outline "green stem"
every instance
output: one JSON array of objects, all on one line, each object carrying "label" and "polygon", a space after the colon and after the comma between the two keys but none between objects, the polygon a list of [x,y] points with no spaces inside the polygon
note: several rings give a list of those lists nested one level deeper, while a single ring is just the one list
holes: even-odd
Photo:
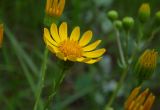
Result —
[{"label": "green stem", "polygon": [[129,31],[127,31],[126,34],[126,60],[128,66],[128,60],[129,48]]},{"label": "green stem", "polygon": [[117,86],[110,99],[109,100],[108,105],[107,103],[106,108],[108,108],[112,106],[112,104],[116,97],[125,79],[127,75],[128,71],[128,67],[125,69],[124,70],[121,76],[120,81],[119,81]]},{"label": "green stem", "polygon": [[124,59],[124,54],[121,43],[120,39],[120,35],[119,30],[115,28],[115,30],[117,42],[119,52],[121,61],[124,67],[126,66],[125,57]]},{"label": "green stem", "polygon": [[37,92],[37,96],[36,101],[34,106],[34,110],[37,110],[39,102],[43,87],[45,77],[46,73],[46,71],[47,65],[46,67],[47,63],[48,55],[48,50],[49,49],[45,48],[43,61],[41,69],[41,75],[39,80],[39,84],[36,94]]},{"label": "green stem", "polygon": [[157,27],[157,28],[153,30],[150,37],[146,42],[145,44],[147,45],[148,44],[152,41],[157,33],[158,32],[160,31],[160,27]]},{"label": "green stem", "polygon": [[[60,72],[60,75],[57,80],[58,81],[54,81],[53,84],[53,91],[52,92],[49,96],[46,104],[44,110],[48,110],[49,106],[50,105],[53,98],[56,94],[59,89],[62,82],[65,76],[65,72],[66,70],[65,65],[64,65]],[[54,83],[56,82],[56,84]]]},{"label": "green stem", "polygon": [[139,51],[141,47],[140,48],[141,41],[143,37],[144,33],[143,35],[144,31],[144,24],[140,24],[139,27],[139,33],[137,45],[137,50]]}]

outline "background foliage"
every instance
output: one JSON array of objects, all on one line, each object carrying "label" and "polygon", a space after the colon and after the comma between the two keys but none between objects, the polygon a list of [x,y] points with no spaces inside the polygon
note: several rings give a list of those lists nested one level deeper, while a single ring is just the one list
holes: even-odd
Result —
[{"label": "background foliage", "polygon": [[[125,16],[132,16],[136,21],[137,17],[137,12],[140,5],[144,2],[149,2],[152,10],[151,15],[153,19],[155,13],[159,8],[160,1],[158,0],[113,0],[67,0],[64,13],[60,20],[69,22],[69,31],[78,24],[81,28],[81,33],[91,28],[94,32],[94,39],[103,39],[102,47],[106,47],[107,51],[102,61],[93,65],[89,65],[76,63],[67,74],[59,92],[55,98],[52,108],[56,110],[103,110],[111,94],[115,88],[121,74],[121,68],[117,65],[118,55],[117,45],[115,40],[115,36],[111,22],[107,18],[106,14],[110,9],[114,9],[118,11],[121,19]],[[6,27],[4,38],[3,47],[0,51],[0,110],[32,110],[35,99],[35,90],[41,65],[43,52],[45,46],[42,38],[43,34],[43,21],[45,4],[45,0],[0,0],[0,16]],[[43,91],[43,99],[45,100],[47,97],[51,88],[52,79],[58,75],[56,74],[59,70],[59,66],[56,57],[50,53],[50,59],[48,65],[46,82]],[[115,109],[121,110],[125,100],[134,86],[135,81],[133,79],[134,74],[130,72],[114,104]],[[156,96],[156,100],[154,106],[154,110],[158,110],[160,107],[160,85],[159,80],[160,68],[158,68],[157,68],[155,73],[151,80],[145,82],[145,86],[150,88]],[[160,33],[157,33],[151,44],[147,48],[154,48],[160,52],[159,42],[160,40]],[[135,30],[137,25],[136,24],[130,37],[136,37]],[[148,34],[153,27],[146,27],[146,33]],[[136,54],[137,59],[142,52]],[[160,59],[158,62],[158,67],[159,67]]]}]

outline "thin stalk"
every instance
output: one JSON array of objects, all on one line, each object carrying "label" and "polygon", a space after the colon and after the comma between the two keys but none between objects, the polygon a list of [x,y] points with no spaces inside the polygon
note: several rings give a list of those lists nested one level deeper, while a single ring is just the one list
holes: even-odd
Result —
[{"label": "thin stalk", "polygon": [[148,44],[153,40],[156,34],[160,31],[160,27],[159,27],[155,29],[154,29],[151,34],[150,38],[147,40],[145,44],[147,45]]},{"label": "thin stalk", "polygon": [[128,66],[128,59],[129,55],[128,57],[129,51],[129,31],[127,31],[126,34],[126,61]]},{"label": "thin stalk", "polygon": [[109,100],[108,105],[107,103],[106,108],[108,108],[112,106],[113,102],[115,99],[124,81],[127,75],[128,71],[128,67],[126,68],[125,68],[118,83],[118,84],[111,97]]},{"label": "thin stalk", "polygon": [[120,35],[119,30],[115,28],[116,38],[119,52],[121,61],[124,67],[125,66],[126,66],[125,58],[124,57],[124,53],[122,47],[122,45],[120,39]]},{"label": "thin stalk", "polygon": [[[53,98],[56,94],[59,89],[62,82],[65,76],[66,67],[65,69],[64,65],[60,72],[60,76],[58,77],[57,81],[54,81],[53,84],[53,90],[51,94],[49,96],[47,100],[47,102],[45,106],[44,110],[48,110],[49,106],[50,105]],[[56,83],[55,84],[55,82],[56,82]]]},{"label": "thin stalk", "polygon": [[[30,72],[29,73],[29,69],[30,67],[34,74],[37,70],[38,71],[36,66],[35,65],[32,61],[31,59],[21,46],[19,46],[19,44],[17,40],[14,38],[16,38],[15,36],[6,25],[5,27],[5,33],[10,40],[11,42],[11,44],[14,50],[16,55],[17,55],[18,59],[20,62],[22,68],[27,79],[32,90],[34,94],[34,97],[36,97],[35,84],[33,80],[33,78]],[[41,106],[40,106],[42,109],[42,101],[40,98],[40,102]]]},{"label": "thin stalk", "polygon": [[69,106],[71,104],[77,100],[87,95],[88,94],[89,94],[94,91],[101,86],[99,85],[101,84],[95,84],[95,85],[83,88],[81,91],[77,91],[76,93],[71,95],[71,96],[66,97],[66,99],[64,99],[64,101],[57,103],[56,104],[53,109],[54,110],[63,110]]},{"label": "thin stalk", "polygon": [[18,45],[20,45],[18,41],[17,41],[15,36],[8,27],[8,26],[5,25],[4,29],[5,27],[4,31],[5,30],[6,37],[7,36],[11,43],[11,44],[15,50],[16,52],[17,50],[16,54],[17,52],[21,58],[22,56],[22,58],[29,68],[31,69],[35,76],[37,76],[38,70],[35,64],[32,60],[31,58],[21,46]]},{"label": "thin stalk", "polygon": [[36,90],[37,96],[36,101],[34,106],[34,110],[37,110],[40,99],[40,98],[42,91],[44,83],[44,81],[46,73],[47,65],[46,67],[47,63],[48,55],[48,50],[49,49],[45,48],[43,61],[41,69],[41,74],[39,78],[39,85],[37,91]]},{"label": "thin stalk", "polygon": [[141,47],[140,48],[141,41],[143,37],[144,33],[143,35],[144,31],[144,24],[140,24],[139,27],[139,33],[138,38],[137,47],[138,51],[139,51]]}]

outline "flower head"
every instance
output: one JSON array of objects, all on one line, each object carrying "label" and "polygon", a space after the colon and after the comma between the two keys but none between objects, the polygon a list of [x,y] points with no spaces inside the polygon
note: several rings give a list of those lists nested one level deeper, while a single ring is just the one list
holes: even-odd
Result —
[{"label": "flower head", "polygon": [[154,49],[152,50],[147,50],[140,56],[139,61],[140,65],[145,68],[149,68],[152,69],[156,68],[158,53],[158,51],[157,53]]},{"label": "flower head", "polygon": [[71,33],[70,37],[68,37],[67,27],[67,23],[65,22],[63,22],[58,29],[56,24],[54,23],[52,24],[50,28],[50,33],[49,30],[46,28],[44,28],[44,40],[48,48],[51,52],[56,54],[57,57],[65,61],[69,60],[70,61],[75,61],[82,62],[90,64],[92,64],[99,61],[106,50],[104,48],[102,49],[95,50],[98,45],[100,44],[101,40],[98,40],[93,43],[92,43],[88,45],[92,37],[92,31],[86,31],[82,36],[80,40],[80,30],[79,26],[75,27]]},{"label": "flower head", "polygon": [[124,17],[122,22],[123,24],[124,29],[128,31],[129,30],[133,27],[134,23],[134,19],[131,17]]},{"label": "flower head", "polygon": [[159,25],[160,22],[160,11],[157,11],[155,15],[156,21]]},{"label": "flower head", "polygon": [[0,49],[2,47],[3,37],[3,30],[4,32],[3,24],[0,24]]},{"label": "flower head", "polygon": [[61,16],[64,9],[65,4],[65,0],[47,0],[46,5],[46,9],[45,10],[47,15],[51,16],[60,17]]},{"label": "flower head", "polygon": [[112,22],[116,20],[117,18],[118,20],[118,12],[114,10],[112,10],[107,13],[108,17]]},{"label": "flower head", "polygon": [[150,110],[152,106],[153,102],[154,104],[155,96],[151,93],[149,93],[149,89],[146,89],[144,92],[140,93],[139,94],[141,87],[138,87],[136,88],[132,91],[130,95],[126,101],[124,106],[125,108],[125,110]]},{"label": "flower head", "polygon": [[145,80],[150,78],[156,68],[157,64],[158,52],[153,49],[154,50],[149,50],[149,49],[145,51],[140,57],[137,63],[135,70],[136,73],[138,78],[142,80]]},{"label": "flower head", "polygon": [[150,5],[148,3],[144,3],[140,6],[139,11],[139,18],[142,22],[146,22],[144,21],[148,20],[149,16],[150,18],[150,12],[151,14],[150,9]]}]

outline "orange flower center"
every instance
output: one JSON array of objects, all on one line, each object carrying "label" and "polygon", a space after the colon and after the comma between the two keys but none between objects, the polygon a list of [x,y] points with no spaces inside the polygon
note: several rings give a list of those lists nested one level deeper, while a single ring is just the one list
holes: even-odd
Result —
[{"label": "orange flower center", "polygon": [[64,40],[64,41],[60,43],[59,48],[59,50],[63,53],[65,57],[69,57],[78,58],[82,56],[82,50],[81,46],[79,46],[77,41],[69,40]]}]

